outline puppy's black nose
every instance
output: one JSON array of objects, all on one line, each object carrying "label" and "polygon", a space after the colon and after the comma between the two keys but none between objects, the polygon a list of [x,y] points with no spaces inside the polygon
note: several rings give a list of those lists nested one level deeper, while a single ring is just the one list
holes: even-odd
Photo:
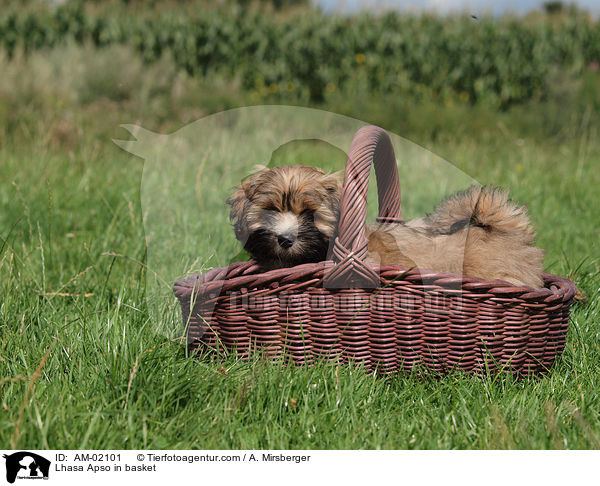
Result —
[{"label": "puppy's black nose", "polygon": [[296,237],[292,235],[288,234],[281,234],[283,235],[278,235],[278,243],[282,248],[287,249],[291,247],[294,243],[296,239]]}]

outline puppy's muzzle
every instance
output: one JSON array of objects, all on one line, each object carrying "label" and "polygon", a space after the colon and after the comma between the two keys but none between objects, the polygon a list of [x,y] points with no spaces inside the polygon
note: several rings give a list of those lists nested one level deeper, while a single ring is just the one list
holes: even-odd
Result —
[{"label": "puppy's muzzle", "polygon": [[291,248],[296,240],[296,236],[292,234],[288,233],[284,234],[281,234],[277,236],[277,240],[280,247],[287,249]]},{"label": "puppy's muzzle", "polygon": [[277,213],[272,228],[273,233],[277,236],[278,245],[283,249],[290,249],[296,241],[298,236],[299,226],[298,217],[294,214],[288,211],[281,213]]}]

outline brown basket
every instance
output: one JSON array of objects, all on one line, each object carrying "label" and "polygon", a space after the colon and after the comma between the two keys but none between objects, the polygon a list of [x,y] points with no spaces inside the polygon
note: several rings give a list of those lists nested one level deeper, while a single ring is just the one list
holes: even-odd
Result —
[{"label": "brown basket", "polygon": [[371,265],[366,262],[367,242],[365,235],[366,199],[370,168],[374,162],[379,194],[379,222],[386,223],[400,222],[400,186],[392,144],[386,132],[370,125],[358,131],[351,146],[340,203],[338,234],[328,261],[262,272],[253,261],[236,263],[175,282],[174,291],[180,301],[190,349],[195,350],[200,347],[221,353],[234,349],[243,359],[259,348],[267,356],[288,358],[299,364],[311,364],[317,359],[355,361],[385,373],[418,369],[439,374],[457,369],[480,374],[502,370],[518,374],[547,371],[564,349],[569,320],[569,309],[577,288],[572,281],[549,274],[544,275],[545,288],[539,290],[515,286],[503,281],[491,281],[398,266]]}]

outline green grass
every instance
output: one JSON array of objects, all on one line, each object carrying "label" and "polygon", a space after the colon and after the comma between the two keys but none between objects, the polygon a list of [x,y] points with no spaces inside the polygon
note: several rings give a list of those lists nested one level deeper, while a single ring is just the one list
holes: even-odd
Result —
[{"label": "green grass", "polygon": [[[188,358],[182,338],[158,333],[148,301],[147,277],[157,270],[149,256],[143,220],[142,161],[117,148],[110,139],[127,137],[117,124],[134,122],[167,132],[188,120],[190,111],[167,104],[168,95],[158,95],[156,117],[133,96],[122,102],[72,100],[53,90],[34,99],[1,96],[0,195],[0,365],[0,444],[7,448],[105,448],[600,448],[600,377],[599,320],[600,258],[598,206],[600,144],[596,115],[576,106],[553,111],[551,103],[518,108],[501,113],[466,107],[417,106],[373,99],[368,108],[332,102],[329,108],[379,124],[432,150],[478,181],[508,186],[514,198],[527,205],[538,231],[538,242],[546,251],[547,270],[574,278],[586,300],[575,304],[566,349],[549,376],[516,381],[504,375],[481,380],[456,373],[438,380],[403,374],[392,377],[371,376],[359,368],[320,363],[312,368],[294,367],[257,358],[248,362]],[[213,180],[214,192],[206,195],[202,223],[212,224],[211,245],[220,250],[208,255],[210,245],[199,241],[197,255],[188,247],[182,266],[198,256],[200,267],[226,263],[238,249],[221,203],[237,173]],[[430,209],[430,202],[438,196],[414,185],[424,177],[416,168],[403,179],[406,215],[413,216]],[[318,164],[325,156],[334,168],[340,159],[334,150],[302,144],[277,151],[275,161],[288,161],[296,155]],[[212,111],[243,101],[246,94],[231,90],[222,105],[211,105],[189,88],[180,99],[195,100],[184,105]],[[76,135],[58,130],[63,119]],[[168,313],[166,325],[175,325],[178,316]],[[163,308],[177,310],[170,295]],[[549,112],[563,120],[548,120]]]}]

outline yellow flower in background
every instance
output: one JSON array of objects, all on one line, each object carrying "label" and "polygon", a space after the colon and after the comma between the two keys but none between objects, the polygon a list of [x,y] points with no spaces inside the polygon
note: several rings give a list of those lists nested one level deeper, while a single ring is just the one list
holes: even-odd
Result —
[{"label": "yellow flower in background", "polygon": [[328,82],[325,88],[327,92],[332,92],[336,90],[337,89],[335,84],[332,82]]},{"label": "yellow flower in background", "polygon": [[358,53],[355,55],[355,59],[358,64],[362,64],[365,62],[366,58],[364,54],[362,53]]},{"label": "yellow flower in background", "polygon": [[271,93],[277,93],[278,89],[278,85],[274,83],[271,83],[269,86],[268,91]]},{"label": "yellow flower in background", "polygon": [[293,83],[289,82],[286,85],[286,90],[288,91],[292,91],[294,90],[294,86]]}]

